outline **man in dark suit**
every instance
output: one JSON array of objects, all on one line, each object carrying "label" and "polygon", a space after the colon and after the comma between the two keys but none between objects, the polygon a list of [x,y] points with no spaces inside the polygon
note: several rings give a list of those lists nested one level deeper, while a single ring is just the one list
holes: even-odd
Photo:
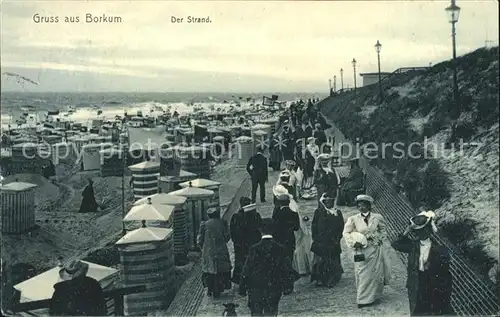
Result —
[{"label": "man in dark suit", "polygon": [[268,180],[268,165],[267,158],[262,154],[263,150],[260,146],[257,149],[257,154],[253,155],[249,160],[246,169],[250,175],[252,182],[252,202],[254,203],[256,202],[256,198],[257,186],[260,190],[260,198],[261,202],[265,202],[265,184]]},{"label": "man in dark suit", "polygon": [[[404,233],[399,236],[392,244],[393,248],[400,252],[408,253],[408,265],[407,270],[408,274],[406,288],[407,286],[410,306],[410,316],[416,316],[455,315],[450,305],[452,289],[452,276],[450,272],[450,257],[446,248],[436,244],[430,239],[432,232],[436,232],[437,228],[434,222],[435,213],[431,211],[421,213],[410,220],[410,224]],[[412,232],[416,237],[416,239],[408,237]]]},{"label": "man in dark suit", "polygon": [[245,291],[248,290],[248,307],[250,308],[252,316],[277,316],[279,303],[282,295],[287,295],[292,292],[289,288],[286,293],[284,291],[285,285],[293,284],[293,278],[291,265],[286,261],[284,256],[285,250],[283,246],[275,241],[272,235],[273,229],[272,219],[266,218],[262,220],[261,232],[262,236],[261,241],[251,247],[243,269],[242,276],[240,283],[240,294],[244,295]]}]

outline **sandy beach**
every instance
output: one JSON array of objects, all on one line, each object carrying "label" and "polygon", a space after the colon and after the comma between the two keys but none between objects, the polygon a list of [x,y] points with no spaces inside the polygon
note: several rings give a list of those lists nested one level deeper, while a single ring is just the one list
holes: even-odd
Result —
[{"label": "sandy beach", "polygon": [[[5,184],[16,180],[38,184],[36,195],[36,220],[38,228],[29,233],[18,236],[3,235],[3,258],[11,265],[23,263],[33,266],[36,274],[56,265],[59,255],[65,259],[80,258],[86,258],[99,264],[111,266],[116,266],[119,260],[117,251],[113,244],[121,237],[122,223],[122,177],[101,177],[99,171],[81,172],[67,164],[61,164],[57,166],[57,180],[55,184],[39,175],[25,174],[18,174],[7,178]],[[228,205],[246,175],[245,168],[235,166],[236,160],[224,160],[213,168],[211,179],[221,183],[220,192],[221,205]],[[81,195],[90,177],[93,181],[96,202],[101,206],[97,214],[82,214],[78,213],[82,199]],[[133,192],[129,184],[131,176],[125,175],[125,203],[127,212],[133,202]]]}]

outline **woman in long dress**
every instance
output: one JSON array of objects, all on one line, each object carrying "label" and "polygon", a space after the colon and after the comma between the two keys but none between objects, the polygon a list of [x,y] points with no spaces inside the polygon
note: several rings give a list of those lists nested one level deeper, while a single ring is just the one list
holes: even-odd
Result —
[{"label": "woman in long dress", "polygon": [[198,245],[202,250],[201,261],[203,276],[208,288],[208,295],[217,298],[224,290],[230,277],[232,267],[228,250],[227,243],[230,239],[230,235],[227,229],[226,223],[220,217],[219,211],[215,208],[209,208],[207,212],[209,219],[201,223],[197,240]]},{"label": "woman in long dress", "polygon": [[312,237],[313,243],[311,248],[314,253],[313,271],[311,275],[311,282],[317,281],[318,285],[323,285],[329,287],[335,286],[340,280],[343,270],[340,257],[342,252],[341,246],[341,242],[344,225],[344,220],[342,212],[335,207],[335,196],[324,193],[320,199],[319,208],[315,211],[312,223]]},{"label": "woman in long dress", "polygon": [[98,205],[95,199],[95,196],[93,186],[93,181],[90,179],[88,179],[88,185],[87,185],[82,193],[82,201],[79,213],[93,213],[97,212],[98,208]]},{"label": "woman in long dress", "polygon": [[[312,270],[313,261],[314,255],[311,251],[312,239],[311,229],[309,227],[309,218],[306,216],[300,218],[300,229],[295,232],[296,240],[296,248],[294,252],[293,267],[300,275],[307,275],[311,274]],[[295,212],[294,207],[291,202],[290,207]]]},{"label": "woman in long dress", "polygon": [[[357,303],[359,308],[378,303],[383,291],[384,285],[388,284],[390,277],[390,262],[388,254],[388,241],[386,235],[385,221],[382,215],[377,213],[372,212],[373,198],[367,195],[357,195],[356,202],[359,213],[348,218],[344,227],[343,236],[348,247],[355,249],[354,263],[357,292]],[[360,236],[364,238],[362,243],[359,238]]]}]

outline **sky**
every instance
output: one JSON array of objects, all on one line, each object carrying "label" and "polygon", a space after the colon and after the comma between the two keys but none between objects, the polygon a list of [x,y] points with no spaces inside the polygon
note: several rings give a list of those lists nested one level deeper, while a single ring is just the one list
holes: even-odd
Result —
[{"label": "sky", "polygon": [[[449,5],[450,1],[281,1],[277,2],[251,1],[49,1],[43,2],[3,0],[1,4],[1,44],[2,90],[101,92],[111,91],[164,92],[256,92],[266,91],[293,92],[313,92],[328,91],[328,80],[337,77],[337,88],[340,88],[340,68],[344,69],[344,86],[353,87],[353,57],[357,60],[357,83],[361,83],[360,73],[377,71],[377,54],[373,45],[379,40],[381,44],[381,70],[391,72],[400,67],[426,66],[450,59],[452,54],[451,27],[444,9]],[[498,4],[497,0],[471,1],[456,1],[462,10],[457,25],[457,54],[462,55],[484,46],[486,40],[494,40],[488,45],[498,45]],[[121,17],[122,23],[100,24],[84,23],[87,12],[97,17],[103,15]],[[171,17],[210,17],[212,24],[171,23]],[[38,81],[39,85],[21,85],[10,77],[2,74],[8,70]],[[36,14],[46,17],[59,17],[59,23],[35,23],[32,16]],[[66,17],[80,17],[80,23],[63,23]]]}]

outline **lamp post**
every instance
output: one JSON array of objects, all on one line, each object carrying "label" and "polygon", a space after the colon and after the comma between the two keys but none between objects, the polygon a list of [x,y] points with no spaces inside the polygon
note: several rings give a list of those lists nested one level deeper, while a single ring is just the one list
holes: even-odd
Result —
[{"label": "lamp post", "polygon": [[452,62],[453,74],[453,98],[455,103],[457,114],[458,116],[460,113],[460,107],[458,95],[457,71],[456,58],[456,27],[455,25],[458,21],[461,8],[456,5],[455,0],[451,0],[451,5],[445,9],[449,17],[449,21],[452,26],[452,36],[453,58]]},{"label": "lamp post", "polygon": [[[127,231],[126,230],[125,223],[123,220],[126,214],[125,207],[125,171],[127,167],[127,160],[128,150],[125,146],[125,142],[123,142],[123,138],[118,133],[118,138],[117,142],[119,145],[119,149],[122,156],[122,165],[123,169],[121,177],[121,181],[122,209],[122,236],[126,235]],[[122,119],[121,133],[125,133],[126,128],[125,121],[126,113],[125,111],[125,116],[123,120]]]},{"label": "lamp post", "polygon": [[357,83],[356,85],[356,64],[357,62],[354,57],[352,61],[354,76],[354,90],[356,94]]},{"label": "lamp post", "polygon": [[330,78],[329,81],[329,95],[332,96],[332,82]]},{"label": "lamp post", "polygon": [[341,90],[342,92],[344,88],[343,81],[343,68],[340,69],[341,83]]},{"label": "lamp post", "polygon": [[333,91],[336,92],[336,75],[334,75],[333,80],[334,78],[333,85]]},{"label": "lamp post", "polygon": [[377,53],[378,61],[378,65],[379,89],[379,96],[381,102],[383,98],[382,84],[381,81],[381,75],[380,58],[380,54],[382,46],[379,41],[378,39],[377,42],[374,47],[375,47]]}]

